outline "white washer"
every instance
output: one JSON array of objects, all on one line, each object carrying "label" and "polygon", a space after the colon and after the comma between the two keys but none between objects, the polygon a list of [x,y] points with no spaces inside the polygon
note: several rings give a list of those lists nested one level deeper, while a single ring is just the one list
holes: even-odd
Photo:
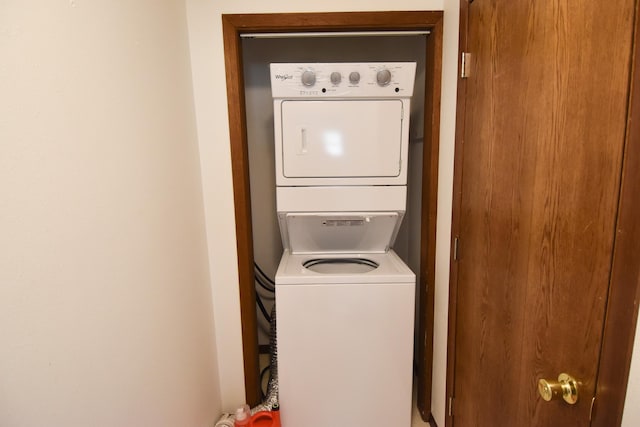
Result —
[{"label": "white washer", "polygon": [[276,162],[276,192],[278,219],[285,250],[275,277],[278,356],[279,397],[282,427],[411,426],[411,419],[415,276],[391,248],[405,213],[410,99],[415,75],[415,63],[321,63],[317,64],[271,64]]},{"label": "white washer", "polygon": [[[282,427],[366,426],[370,427],[411,426],[413,339],[415,275],[392,250],[385,253],[327,255],[323,254],[296,255],[286,251],[282,258],[276,277],[278,368]],[[324,273],[311,271],[305,264],[314,259],[329,261],[349,259],[365,263],[324,264]],[[369,260],[380,265],[375,269],[364,273]]]}]

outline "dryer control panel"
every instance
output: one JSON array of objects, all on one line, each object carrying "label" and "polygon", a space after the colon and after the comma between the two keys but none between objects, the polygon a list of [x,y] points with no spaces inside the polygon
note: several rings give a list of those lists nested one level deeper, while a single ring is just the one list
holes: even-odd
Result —
[{"label": "dryer control panel", "polygon": [[416,62],[375,62],[371,63],[270,63],[272,98],[387,98],[410,98],[413,94],[414,82],[416,66]]}]

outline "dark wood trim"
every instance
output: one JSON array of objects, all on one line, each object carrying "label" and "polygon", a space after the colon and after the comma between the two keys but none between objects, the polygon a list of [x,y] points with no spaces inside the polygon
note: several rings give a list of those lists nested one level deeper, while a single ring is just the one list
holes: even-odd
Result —
[{"label": "dark wood trim", "polygon": [[436,234],[439,146],[440,120],[440,95],[432,96],[441,93],[443,20],[439,19],[431,28],[431,36],[427,39],[425,71],[424,141],[423,156],[421,218],[420,281],[419,285],[420,311],[418,327],[419,342],[425,344],[418,348],[418,384],[417,405],[423,420],[427,420],[431,417],[432,383],[434,302]]},{"label": "dark wood trim", "polygon": [[435,420],[432,415],[431,415],[428,422],[430,426],[431,427],[438,427],[438,426]]},{"label": "dark wood trim", "polygon": [[640,33],[638,2],[636,3],[635,27],[627,133],[623,163],[620,198],[607,311],[603,334],[603,338],[592,425],[594,427],[608,427],[621,425],[633,348],[640,296],[640,199],[638,191],[640,180],[640,67],[637,61],[640,57]]},{"label": "dark wood trim", "polygon": [[442,11],[386,11],[384,12],[295,13],[275,14],[235,14],[223,15],[223,19],[231,25],[240,33],[274,32],[337,31],[365,31],[418,30],[429,29],[442,18]]},{"label": "dark wood trim", "polygon": [[[449,397],[454,395],[456,329],[458,274],[458,265],[453,256],[455,237],[459,235],[460,231],[462,188],[462,175],[464,139],[466,104],[466,81],[458,77],[458,83],[456,117],[456,129],[454,163],[454,171],[451,238],[450,263],[449,298],[448,332],[447,345],[447,366],[446,397],[448,402]],[[467,45],[468,23],[468,13],[469,3],[465,0],[460,0],[459,54],[458,59],[466,51]],[[453,418],[447,414],[445,420],[445,427],[453,427]],[[458,60],[458,76],[461,75],[461,61]]]},{"label": "dark wood trim", "polygon": [[223,14],[222,19],[225,59],[232,170],[236,227],[240,304],[241,308],[245,390],[247,403],[253,406],[261,400],[259,371],[256,302],[253,269],[253,248],[249,174],[246,126],[246,117],[241,45],[239,28]]},{"label": "dark wood trim", "polygon": [[[428,213],[422,222],[421,265],[421,277],[433,285],[435,260],[435,233],[440,113],[440,94],[442,59],[442,11],[388,11],[382,12],[255,14],[236,14],[222,15],[230,131],[236,223],[238,261],[246,394],[248,403],[255,404],[259,399],[260,387],[259,383],[257,330],[253,273],[253,257],[248,158],[240,34],[267,32],[352,31],[432,30],[433,34],[426,53],[434,57],[426,60],[434,66],[425,96],[425,130],[429,124],[432,130],[425,134],[425,148],[422,210]],[[420,356],[419,371],[424,384],[422,411],[423,419],[428,419],[430,412],[431,364],[432,354],[425,354],[432,350],[433,320],[433,293],[426,297],[420,321],[425,323],[419,333],[426,338],[427,351]]]}]

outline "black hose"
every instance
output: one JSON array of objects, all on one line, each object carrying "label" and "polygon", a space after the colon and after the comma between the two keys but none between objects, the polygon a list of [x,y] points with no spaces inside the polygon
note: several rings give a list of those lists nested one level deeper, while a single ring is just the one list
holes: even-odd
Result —
[{"label": "black hose", "polygon": [[267,284],[261,279],[259,275],[254,275],[256,282],[262,288],[269,292],[274,293],[275,291],[275,287]]},{"label": "black hose", "polygon": [[256,293],[256,301],[259,308],[261,312],[265,318],[270,324],[271,322],[271,317],[267,311],[265,307],[259,294]]},{"label": "black hose", "polygon": [[308,268],[315,265],[330,264],[355,264],[366,265],[375,268],[379,266],[377,262],[364,258],[321,258],[317,259],[311,259],[304,262],[303,265],[304,267]]},{"label": "black hose", "polygon": [[264,390],[263,389],[262,384],[264,380],[264,376],[269,370],[270,372],[271,367],[272,366],[268,365],[264,368],[263,368],[260,374],[260,387],[263,400],[266,395],[266,391]]},{"label": "black hose", "polygon": [[255,268],[262,277],[268,281],[271,285],[275,286],[275,282],[268,276],[264,273],[264,271],[260,268],[258,264],[254,262],[254,266]]}]

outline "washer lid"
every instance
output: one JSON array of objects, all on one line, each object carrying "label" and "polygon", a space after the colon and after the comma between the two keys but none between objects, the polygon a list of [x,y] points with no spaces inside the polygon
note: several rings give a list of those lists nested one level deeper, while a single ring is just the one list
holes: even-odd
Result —
[{"label": "washer lid", "polygon": [[[276,288],[285,285],[354,284],[408,284],[415,285],[416,276],[392,249],[385,253],[351,254],[293,254],[285,250],[282,257],[275,276]],[[345,271],[339,268],[329,268],[321,273],[305,267],[305,264],[314,259],[342,259],[346,257],[373,261],[379,266],[369,272],[355,271]]]},{"label": "washer lid", "polygon": [[282,238],[284,248],[295,254],[316,253],[382,253],[387,252],[395,240],[404,212],[390,211],[392,212],[358,213],[280,213],[279,219]]}]

